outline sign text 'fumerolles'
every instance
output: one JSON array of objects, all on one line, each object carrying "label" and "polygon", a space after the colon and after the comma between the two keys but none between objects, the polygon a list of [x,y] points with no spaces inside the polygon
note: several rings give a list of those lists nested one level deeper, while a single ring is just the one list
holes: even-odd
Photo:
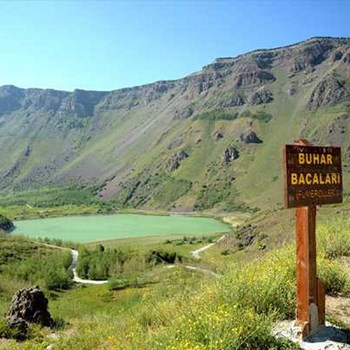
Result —
[{"label": "sign text 'fumerolles'", "polygon": [[288,208],[315,205],[337,203],[342,202],[342,192],[343,188],[342,183],[341,152],[340,147],[322,147],[299,145],[286,145],[284,151],[284,163],[285,169],[284,173],[285,179],[285,206]]}]

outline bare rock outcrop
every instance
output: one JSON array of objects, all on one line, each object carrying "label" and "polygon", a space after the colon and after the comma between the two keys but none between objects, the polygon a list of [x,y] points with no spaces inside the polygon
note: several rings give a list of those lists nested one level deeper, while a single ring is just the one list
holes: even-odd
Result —
[{"label": "bare rock outcrop", "polygon": [[333,119],[328,126],[328,132],[326,135],[325,141],[330,144],[333,145],[337,145],[341,144],[346,141],[348,133],[349,125],[350,115],[346,113],[342,113],[342,114]]},{"label": "bare rock outcrop", "polygon": [[237,88],[243,87],[260,84],[262,83],[271,82],[275,81],[276,79],[273,74],[267,71],[261,70],[255,70],[251,71],[248,71],[240,73],[236,78],[234,83],[234,87]]},{"label": "bare rock outcrop", "polygon": [[335,61],[339,61],[343,56],[343,53],[340,51],[338,50],[334,52],[332,56],[332,59],[335,63]]},{"label": "bare rock outcrop", "polygon": [[343,62],[346,63],[350,64],[350,51],[348,51],[344,56],[343,58]]},{"label": "bare rock outcrop", "polygon": [[256,105],[265,104],[271,102],[273,99],[273,95],[271,91],[264,89],[260,90],[259,90],[252,94],[249,99],[249,103],[252,105]]},{"label": "bare rock outcrop", "polygon": [[172,156],[169,160],[166,166],[167,170],[170,172],[171,172],[179,168],[182,160],[183,160],[189,157],[188,153],[183,150],[181,150]]},{"label": "bare rock outcrop", "polygon": [[53,324],[53,320],[48,310],[48,301],[43,292],[38,285],[34,287],[21,289],[13,296],[10,307],[6,315],[8,320],[9,325],[19,323],[23,324],[22,320],[26,322],[36,323],[44,326],[51,327]]},{"label": "bare rock outcrop", "polygon": [[174,119],[186,119],[192,116],[194,112],[193,108],[190,106],[188,106],[180,110],[176,110],[175,113]]},{"label": "bare rock outcrop", "polygon": [[305,44],[296,52],[293,64],[291,70],[293,72],[297,72],[302,71],[308,68],[311,68],[317,65],[322,63],[323,61],[327,59],[333,47],[332,43],[327,40],[315,40]]},{"label": "bare rock outcrop", "polygon": [[215,105],[217,107],[222,108],[231,107],[235,107],[244,105],[245,102],[242,96],[238,94],[237,94],[232,95],[232,96],[220,99]]},{"label": "bare rock outcrop", "polygon": [[249,225],[242,227],[238,232],[237,237],[239,240],[239,247],[243,248],[248,246],[252,244],[254,241],[256,234],[255,230],[256,230],[257,227],[254,225],[249,224]]},{"label": "bare rock outcrop", "polygon": [[269,51],[263,51],[254,55],[253,58],[257,65],[260,69],[268,69],[272,68],[273,61],[277,54],[275,52]]},{"label": "bare rock outcrop", "polygon": [[347,101],[350,99],[350,91],[347,89],[345,81],[343,81],[331,75],[329,75],[324,79],[317,84],[314,90],[311,95],[308,103],[308,107],[313,108],[323,106],[333,106],[339,103]]}]

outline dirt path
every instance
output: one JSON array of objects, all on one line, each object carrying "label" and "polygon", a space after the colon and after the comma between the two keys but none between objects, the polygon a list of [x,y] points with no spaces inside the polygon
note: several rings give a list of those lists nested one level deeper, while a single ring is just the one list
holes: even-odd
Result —
[{"label": "dirt path", "polygon": [[198,259],[199,259],[200,256],[198,255],[204,251],[210,248],[226,238],[229,235],[225,234],[223,236],[219,238],[216,242],[211,243],[198,249],[191,252],[192,257]]},{"label": "dirt path", "polygon": [[77,283],[90,284],[99,285],[108,283],[108,280],[98,280],[80,279],[78,275],[76,269],[79,254],[77,250],[71,249],[72,258],[72,262],[69,268],[70,269],[72,269],[73,275],[73,281]]}]

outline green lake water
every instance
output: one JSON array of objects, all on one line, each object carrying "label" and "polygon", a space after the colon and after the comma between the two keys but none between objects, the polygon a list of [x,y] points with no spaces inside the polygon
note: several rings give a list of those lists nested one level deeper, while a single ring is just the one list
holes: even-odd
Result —
[{"label": "green lake water", "polygon": [[195,235],[213,233],[226,232],[230,231],[230,226],[211,218],[180,216],[182,215],[160,216],[129,214],[115,214],[117,215],[75,216],[71,216],[56,218],[50,218],[18,221],[14,223],[16,227],[15,234],[20,234],[32,237],[53,238],[61,239],[66,241],[87,242],[123,238],[162,235],[166,236],[173,235]]}]

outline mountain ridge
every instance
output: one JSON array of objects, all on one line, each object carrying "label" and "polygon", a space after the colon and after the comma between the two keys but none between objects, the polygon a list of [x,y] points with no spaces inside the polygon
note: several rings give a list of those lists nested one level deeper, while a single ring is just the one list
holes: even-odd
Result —
[{"label": "mountain ridge", "polygon": [[[247,56],[251,54],[268,51],[282,50],[284,49],[293,48],[310,42],[317,41],[333,41],[341,43],[350,43],[350,38],[348,37],[317,36],[315,36],[304,40],[287,45],[283,46],[278,46],[270,48],[264,48],[256,49],[234,56],[221,57],[215,58],[213,62],[206,65],[201,68],[203,68],[217,62],[217,61],[238,59],[244,56]],[[6,87],[15,88],[21,90],[39,90],[60,92],[69,93],[73,93],[74,91],[95,92],[107,93],[122,90],[129,90],[135,88],[143,87],[159,83],[173,82],[184,79],[192,75],[201,72],[197,71],[189,74],[181,78],[173,79],[163,79],[148,83],[129,87],[126,87],[109,90],[93,90],[89,89],[77,88],[72,91],[65,90],[52,88],[35,88],[37,87],[24,88],[11,84],[0,85],[0,88]]]}]

